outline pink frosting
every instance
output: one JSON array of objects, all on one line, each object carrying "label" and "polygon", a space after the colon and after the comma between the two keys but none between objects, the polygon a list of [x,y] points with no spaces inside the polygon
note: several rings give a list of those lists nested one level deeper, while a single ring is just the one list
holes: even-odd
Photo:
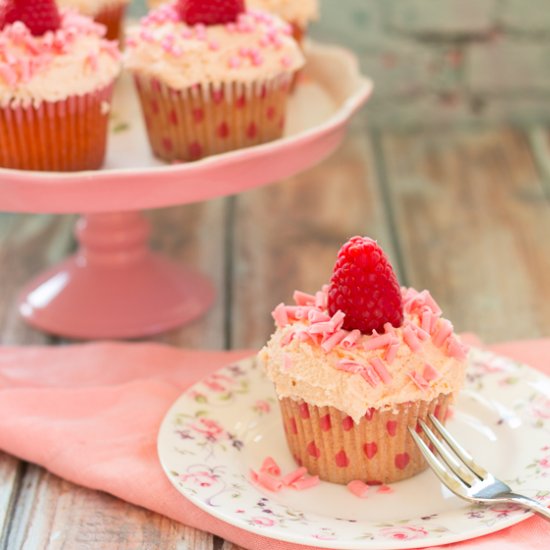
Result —
[{"label": "pink frosting", "polygon": [[61,10],[61,27],[54,32],[47,32],[41,36],[33,36],[26,26],[19,21],[5,27],[0,32],[0,106],[19,101],[24,102],[47,100],[54,101],[66,98],[67,96],[84,94],[110,84],[120,71],[120,54],[116,43],[103,39],[105,27],[97,24],[91,19],[73,12]]}]

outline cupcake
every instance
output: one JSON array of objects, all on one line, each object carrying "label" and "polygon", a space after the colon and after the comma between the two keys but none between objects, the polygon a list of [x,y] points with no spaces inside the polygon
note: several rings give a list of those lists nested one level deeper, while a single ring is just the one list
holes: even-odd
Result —
[{"label": "cupcake", "polygon": [[304,58],[291,33],[290,26],[275,16],[255,10],[247,10],[242,0],[220,0],[214,5],[207,0],[180,0],[176,3],[166,4],[150,12],[137,27],[128,29],[126,66],[133,73],[152,149],[156,156],[166,161],[192,161],[211,155],[271,141],[280,137],[284,129],[287,98],[294,73],[304,64]]},{"label": "cupcake", "polygon": [[121,33],[121,26],[126,8],[130,0],[58,0],[58,5],[63,8],[73,9],[84,15],[89,16],[97,22],[106,26],[106,38],[110,40],[114,40],[119,38]]},{"label": "cupcake", "polygon": [[374,240],[355,236],[340,250],[330,284],[314,294],[294,292],[295,305],[280,304],[273,312],[277,327],[269,342],[260,352],[259,359],[273,383],[278,396],[288,445],[297,462],[322,479],[343,484],[358,480],[371,484],[390,483],[413,476],[427,467],[408,430],[408,426],[419,430],[418,420],[427,420],[429,412],[445,423],[451,403],[464,382],[467,349],[454,333],[451,323],[442,317],[440,309],[428,291],[400,288],[390,263]]},{"label": "cupcake", "polygon": [[116,44],[103,38],[104,28],[86,17],[73,12],[58,11],[53,0],[7,0],[0,11],[0,167],[31,170],[69,171],[99,168],[103,162],[106,146],[108,115],[113,85],[121,69],[120,57]]},{"label": "cupcake", "polygon": [[284,20],[291,24],[294,37],[301,45],[307,33],[308,25],[319,17],[319,11],[318,0],[248,0],[249,6],[255,8],[276,14]]}]

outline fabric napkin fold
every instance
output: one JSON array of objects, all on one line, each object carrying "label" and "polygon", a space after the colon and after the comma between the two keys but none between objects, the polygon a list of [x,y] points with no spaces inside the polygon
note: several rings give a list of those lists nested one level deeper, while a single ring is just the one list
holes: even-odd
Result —
[{"label": "fabric napkin fold", "polygon": [[[164,474],[157,458],[156,441],[159,426],[168,409],[185,388],[220,367],[251,355],[251,351],[216,352],[183,350],[152,343],[93,343],[61,347],[0,348],[0,449],[27,461],[39,464],[58,476],[86,487],[104,491],[193,527],[209,531],[248,549],[292,550],[312,548],[261,537],[220,521],[196,507],[174,489]],[[444,547],[472,550],[547,549],[550,538],[550,524],[536,516],[519,524],[496,533]],[[549,374],[550,339],[501,344],[489,347],[495,352],[529,364]]]}]

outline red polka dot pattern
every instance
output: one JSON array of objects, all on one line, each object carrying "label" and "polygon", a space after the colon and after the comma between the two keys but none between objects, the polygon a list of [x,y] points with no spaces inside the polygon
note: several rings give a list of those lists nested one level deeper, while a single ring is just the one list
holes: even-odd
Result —
[{"label": "red polka dot pattern", "polygon": [[351,416],[346,416],[342,421],[342,427],[344,431],[348,431],[352,429],[354,426],[354,422]]},{"label": "red polka dot pattern", "polygon": [[344,450],[340,450],[335,456],[335,461],[336,465],[340,468],[346,468],[349,464],[349,459],[345,451]]},{"label": "red polka dot pattern", "polygon": [[396,435],[398,426],[397,421],[391,420],[386,423],[386,428],[389,435],[393,437]]},{"label": "red polka dot pattern", "polygon": [[398,469],[402,470],[406,468],[409,463],[410,459],[410,458],[409,454],[405,452],[406,453],[400,453],[395,456],[395,465]]},{"label": "red polka dot pattern", "polygon": [[320,418],[320,427],[322,431],[330,431],[331,427],[331,421],[330,414],[326,414]]},{"label": "red polka dot pattern", "polygon": [[368,442],[364,444],[363,448],[364,452],[368,459],[372,459],[376,454],[378,450],[378,446],[377,443],[373,441],[374,442]]},{"label": "red polka dot pattern", "polygon": [[300,417],[303,419],[309,419],[310,417],[309,408],[307,404],[305,403],[301,403],[299,407]]},{"label": "red polka dot pattern", "polygon": [[295,435],[298,433],[297,425],[296,420],[293,416],[290,421],[290,425],[291,433]]},{"label": "red polka dot pattern", "polygon": [[320,456],[320,451],[313,441],[311,441],[307,446],[307,453],[314,458],[318,459]]},{"label": "red polka dot pattern", "polygon": [[217,132],[218,136],[222,139],[226,139],[229,135],[229,133],[230,133],[228,124],[226,122],[222,122],[218,127]]}]

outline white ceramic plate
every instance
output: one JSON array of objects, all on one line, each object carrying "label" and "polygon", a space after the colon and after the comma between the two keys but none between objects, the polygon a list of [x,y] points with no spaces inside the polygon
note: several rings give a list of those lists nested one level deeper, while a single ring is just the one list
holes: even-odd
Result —
[{"label": "white ceramic plate", "polygon": [[[266,455],[274,457],[285,473],[297,468],[286,446],[276,398],[270,382],[251,359],[221,369],[185,392],[170,409],[160,429],[158,447],[160,461],[171,482],[189,500],[212,515],[240,528],[269,537],[301,544],[330,548],[363,549],[407,548],[449,543],[493,532],[526,519],[531,514],[511,505],[469,505],[446,490],[429,470],[409,480],[394,484],[392,494],[379,494],[373,487],[365,500],[354,497],[344,486],[323,482],[316,487],[302,492],[286,489],[276,494],[264,491],[250,482],[249,469],[258,469]],[[479,350],[472,350],[467,385],[461,394],[448,427],[480,462],[519,491],[542,500],[550,499],[550,379],[529,367]]]}]

